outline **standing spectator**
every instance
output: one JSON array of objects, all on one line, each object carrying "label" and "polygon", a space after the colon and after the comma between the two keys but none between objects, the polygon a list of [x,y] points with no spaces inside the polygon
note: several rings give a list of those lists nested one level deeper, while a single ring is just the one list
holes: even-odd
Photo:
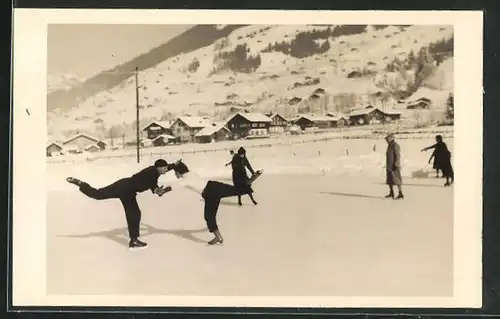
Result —
[{"label": "standing spectator", "polygon": [[[399,199],[405,199],[402,190],[401,163],[401,155],[400,148],[399,144],[395,140],[393,133],[387,135],[385,139],[388,145],[386,153],[386,184],[389,186],[390,192],[385,198]],[[398,196],[395,198],[394,189],[393,191],[394,185],[398,187]]]}]

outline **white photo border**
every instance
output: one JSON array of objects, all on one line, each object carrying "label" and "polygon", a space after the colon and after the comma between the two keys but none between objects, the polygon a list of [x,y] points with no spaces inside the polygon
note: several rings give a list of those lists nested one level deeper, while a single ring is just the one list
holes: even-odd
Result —
[{"label": "white photo border", "polygon": [[[482,248],[481,244],[482,222],[482,83],[483,12],[479,11],[290,11],[260,10],[121,10],[105,9],[14,9],[13,30],[13,139],[13,177],[12,278],[12,306],[69,306],[198,307],[314,307],[373,308],[384,307],[411,308],[415,307],[480,308],[482,303]],[[58,295],[46,295],[46,192],[40,191],[46,188],[46,138],[47,24],[165,24],[165,20],[170,24],[216,24],[277,24],[387,24],[454,25],[455,129],[454,162],[457,182],[454,186],[454,296],[449,298],[377,297],[288,297],[224,297],[182,296]]]}]

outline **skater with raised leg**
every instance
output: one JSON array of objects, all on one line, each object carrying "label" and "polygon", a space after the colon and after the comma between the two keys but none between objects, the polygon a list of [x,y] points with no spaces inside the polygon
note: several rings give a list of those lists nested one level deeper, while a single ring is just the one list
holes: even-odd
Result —
[{"label": "skater with raised leg", "polygon": [[246,150],[242,147],[240,147],[237,152],[237,154],[233,156],[231,163],[232,169],[232,174],[233,184],[236,188],[238,192],[238,205],[242,206],[241,199],[242,195],[248,194],[253,204],[258,205],[252,194],[253,190],[250,185],[249,180],[246,169],[248,168],[252,175],[255,175],[255,172],[249,162],[246,156]]},{"label": "skater with raised leg", "polygon": [[[404,199],[402,189],[401,164],[400,166],[401,159],[400,152],[400,148],[399,144],[395,140],[393,133],[387,135],[385,139],[388,145],[386,153],[386,183],[389,187],[390,192],[385,198],[400,199]],[[394,186],[397,186],[398,190],[398,195],[399,196],[395,197],[394,190]]]},{"label": "skater with raised leg", "polygon": [[164,159],[158,159],[153,166],[148,167],[129,177],[123,178],[109,185],[102,188],[95,188],[85,182],[73,177],[68,177],[66,181],[77,186],[81,192],[90,198],[98,200],[113,199],[119,199],[124,207],[130,241],[129,242],[129,248],[146,248],[147,244],[139,240],[140,234],[141,211],[138,205],[136,198],[137,193],[143,192],[149,190],[156,195],[161,196],[172,189],[169,187],[158,187],[158,177],[175,168],[175,164],[168,164]]}]

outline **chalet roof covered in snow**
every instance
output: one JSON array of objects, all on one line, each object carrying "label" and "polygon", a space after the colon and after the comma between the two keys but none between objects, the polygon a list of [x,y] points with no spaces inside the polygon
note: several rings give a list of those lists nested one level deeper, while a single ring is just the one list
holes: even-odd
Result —
[{"label": "chalet roof covered in snow", "polygon": [[308,120],[312,122],[329,122],[336,121],[337,119],[337,118],[329,116],[323,115],[300,115],[295,119],[297,120],[301,118],[307,119]]},{"label": "chalet roof covered in snow", "polygon": [[76,139],[83,137],[91,140],[97,143],[98,142],[100,142],[104,144],[108,144],[107,143],[98,138],[92,136],[84,133],[79,133],[69,138],[62,143],[65,144],[66,144]]},{"label": "chalet roof covered in snow", "polygon": [[249,113],[239,112],[241,113],[237,113],[246,119],[251,122],[272,122],[272,119],[269,117],[261,113]]},{"label": "chalet roof covered in snow", "polygon": [[402,113],[392,108],[383,109],[383,110],[377,107],[374,107],[370,105],[366,107],[357,109],[354,109],[350,112],[348,114],[349,117],[356,116],[360,116],[369,114],[374,111],[377,110],[385,114],[390,115],[397,115]]},{"label": "chalet roof covered in snow", "polygon": [[359,108],[351,110],[352,111],[348,113],[348,116],[357,116],[366,115],[374,111],[375,110],[380,110],[370,105],[369,106],[361,108]]},{"label": "chalet roof covered in snow", "polygon": [[449,92],[445,91],[435,90],[424,87],[421,87],[413,94],[408,98],[407,97],[406,101],[408,104],[412,104],[419,101],[419,100],[423,101],[427,100],[432,102],[433,103],[437,102],[438,103],[443,103],[448,98]]},{"label": "chalet roof covered in snow", "polygon": [[201,130],[195,135],[196,137],[209,136],[210,136],[220,131],[221,130],[225,130],[229,132],[231,131],[222,123],[214,123],[205,127]]},{"label": "chalet roof covered in snow", "polygon": [[281,118],[286,121],[288,120],[283,116],[276,112],[274,113],[270,113],[265,116],[267,116],[272,119],[277,116]]},{"label": "chalet roof covered in snow", "polygon": [[167,129],[171,126],[172,122],[173,121],[169,121],[165,120],[163,121],[152,121],[143,127],[142,130],[144,130],[148,128],[150,126],[154,124],[155,124],[165,129]]},{"label": "chalet roof covered in snow", "polygon": [[51,141],[53,142],[49,142],[46,147],[48,148],[49,147],[53,145],[54,145],[60,148],[63,148],[62,143],[57,142],[55,141]]},{"label": "chalet roof covered in snow", "polygon": [[326,113],[325,116],[333,118],[337,120],[343,119],[347,120],[348,118],[349,117],[345,115],[338,113],[340,114],[330,113]]},{"label": "chalet roof covered in snow", "polygon": [[211,124],[205,118],[201,117],[183,116],[179,116],[176,120],[180,120],[181,121],[189,127],[192,128],[203,128]]}]

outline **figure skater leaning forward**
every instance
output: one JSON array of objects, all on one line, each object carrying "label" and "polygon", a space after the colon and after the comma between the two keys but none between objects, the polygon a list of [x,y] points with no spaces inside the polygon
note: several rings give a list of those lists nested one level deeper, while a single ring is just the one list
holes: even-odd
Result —
[{"label": "figure skater leaning forward", "polygon": [[128,248],[146,248],[147,244],[139,240],[140,232],[141,211],[138,205],[136,198],[137,193],[143,192],[149,190],[156,195],[161,196],[167,192],[171,191],[171,186],[163,187],[158,186],[158,178],[162,175],[171,170],[177,170],[178,162],[171,164],[162,159],[158,159],[153,165],[148,167],[129,177],[123,178],[107,186],[100,188],[95,188],[85,182],[73,177],[67,177],[67,182],[77,186],[81,192],[88,197],[96,200],[115,199],[119,199],[124,208],[130,240]]},{"label": "figure skater leaning forward", "polygon": [[[223,238],[219,230],[216,218],[221,199],[240,195],[239,191],[235,186],[228,184],[212,180],[205,180],[195,173],[190,171],[188,167],[181,161],[177,165],[175,172],[176,177],[178,178],[181,185],[200,194],[204,200],[204,216],[209,232],[214,233],[214,238],[208,242],[209,245],[213,245],[218,243],[223,244]],[[262,174],[263,170],[258,170],[249,181],[250,184]]]}]

